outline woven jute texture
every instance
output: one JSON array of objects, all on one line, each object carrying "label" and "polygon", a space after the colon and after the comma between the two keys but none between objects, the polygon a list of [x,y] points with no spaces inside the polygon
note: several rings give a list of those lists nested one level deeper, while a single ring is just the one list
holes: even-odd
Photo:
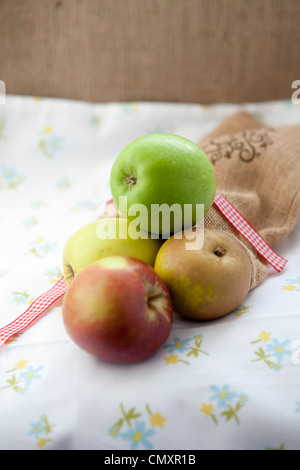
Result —
[{"label": "woven jute texture", "polygon": [[[227,198],[235,207],[260,234],[273,249],[289,235],[294,227],[299,213],[300,203],[300,126],[294,125],[269,128],[255,122],[249,113],[241,112],[223,121],[212,133],[201,140],[199,144],[207,154],[213,165],[215,174],[217,191]],[[240,241],[249,255],[252,269],[251,289],[260,284],[267,276],[269,267],[267,263],[234,227],[227,220],[214,205],[208,213],[205,219],[205,226],[210,227],[216,227],[232,234]]]},{"label": "woven jute texture", "polygon": [[65,0],[0,0],[1,25],[0,30],[0,79],[5,81],[8,94],[60,97],[98,102],[119,101],[161,101],[207,103],[258,101],[277,99],[290,99],[293,91],[290,85],[300,77],[300,63],[299,56],[300,30],[299,26],[300,0]]}]

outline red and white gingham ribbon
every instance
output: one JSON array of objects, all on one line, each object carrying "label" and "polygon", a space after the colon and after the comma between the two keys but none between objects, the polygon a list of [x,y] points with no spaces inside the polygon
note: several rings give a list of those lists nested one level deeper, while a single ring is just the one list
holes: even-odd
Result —
[{"label": "red and white gingham ribbon", "polygon": [[0,329],[0,348],[14,335],[22,331],[26,328],[45,311],[57,300],[65,293],[67,288],[65,282],[64,277],[61,277],[59,281],[56,282],[52,288],[34,300],[34,301],[26,311],[9,324],[4,327]]},{"label": "red and white gingham ribbon", "polygon": [[[264,259],[265,259],[279,272],[285,267],[287,260],[283,258],[272,250],[272,249],[259,234],[235,208],[225,197],[216,192],[214,203],[228,220],[251,244]],[[52,288],[34,300],[28,309],[12,322],[1,329],[0,330],[0,348],[14,335],[24,330],[51,306],[58,299],[65,294],[67,287],[63,276]]]},{"label": "red and white gingham ribbon", "polygon": [[269,262],[269,264],[279,272],[285,267],[287,260],[280,256],[271,248],[261,236],[249,223],[235,207],[223,196],[219,193],[216,193],[214,203],[231,224],[244,236],[263,258]]}]

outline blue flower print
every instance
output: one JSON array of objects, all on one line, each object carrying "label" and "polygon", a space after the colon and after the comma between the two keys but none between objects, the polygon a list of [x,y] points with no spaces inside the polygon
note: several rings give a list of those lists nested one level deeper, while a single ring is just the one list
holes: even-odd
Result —
[{"label": "blue flower print", "polygon": [[14,189],[15,188],[24,180],[24,177],[15,170],[17,169],[10,167],[11,168],[6,167],[2,167],[0,173],[0,184],[2,180],[3,184],[4,182],[5,187]]},{"label": "blue flower print", "polygon": [[30,228],[37,224],[37,220],[33,217],[30,218],[24,221],[24,224],[26,228]]},{"label": "blue flower print", "polygon": [[15,291],[12,292],[13,297],[13,301],[18,305],[22,305],[24,304],[31,305],[34,299],[31,297],[27,290],[23,292]]},{"label": "blue flower print", "polygon": [[40,366],[35,369],[34,370],[33,366],[29,366],[26,371],[25,371],[20,374],[20,378],[25,382],[25,387],[27,387],[31,384],[33,380],[41,378],[41,376],[37,373],[44,368],[42,367],[44,366]]},{"label": "blue flower print", "polygon": [[299,412],[300,414],[300,401],[297,401],[295,405],[296,405],[296,406],[294,411],[298,413]]},{"label": "blue flower print", "polygon": [[47,271],[45,274],[45,276],[47,276],[50,282],[53,283],[57,282],[62,275],[63,275],[61,270],[60,267],[55,267],[55,268],[47,270]]},{"label": "blue flower print", "polygon": [[42,415],[38,421],[34,423],[31,423],[31,429],[28,433],[28,435],[33,436],[37,440],[36,444],[39,448],[43,448],[48,443],[52,441],[49,437],[52,433],[55,426],[50,424],[46,415]]},{"label": "blue flower print", "polygon": [[40,150],[49,158],[52,158],[56,153],[62,149],[62,145],[65,138],[61,136],[54,133],[53,134],[53,130],[51,126],[46,126],[42,133],[42,140],[40,140],[39,145]]},{"label": "blue flower print", "polygon": [[59,150],[62,148],[62,145],[64,138],[56,135],[52,135],[48,140],[49,149],[52,155],[53,155]]},{"label": "blue flower print", "polygon": [[56,246],[57,244],[56,242],[52,243],[49,242],[44,240],[43,238],[39,238],[33,243],[34,245],[29,250],[29,252],[36,256],[36,257],[43,258],[49,254],[47,253],[49,253],[56,250]]},{"label": "blue flower print", "polygon": [[287,285],[300,284],[300,277],[296,278],[298,279],[288,279],[284,280],[289,284]]},{"label": "blue flower print", "polygon": [[52,243],[46,242],[44,244],[40,246],[40,250],[42,255],[45,255],[52,251],[55,251],[56,243]]},{"label": "blue flower print", "polygon": [[276,357],[278,361],[278,363],[281,363],[283,359],[284,355],[290,355],[292,354],[290,350],[286,349],[289,344],[290,344],[290,340],[284,340],[284,341],[280,343],[277,339],[273,339],[272,344],[267,345],[266,350]]},{"label": "blue flower print", "polygon": [[12,292],[13,296],[13,301],[19,305],[22,305],[28,303],[30,298],[28,292],[29,291],[21,292],[14,291]]},{"label": "blue flower print", "polygon": [[153,449],[153,444],[147,439],[154,435],[155,431],[151,429],[146,430],[146,424],[140,421],[136,421],[134,427],[130,428],[127,432],[120,434],[123,439],[131,442],[130,448],[133,450],[137,449],[141,445],[146,449]]},{"label": "blue flower print", "polygon": [[31,431],[29,431],[28,435],[32,435],[36,438],[39,438],[40,436],[40,435],[44,434],[44,426],[42,420],[42,418],[35,423],[31,423]]},{"label": "blue flower print", "polygon": [[98,202],[94,201],[90,201],[88,200],[86,201],[82,201],[77,203],[77,207],[76,205],[77,210],[96,210],[98,206]]},{"label": "blue flower print", "polygon": [[222,388],[218,388],[218,387],[213,385],[209,388],[214,392],[214,394],[210,399],[218,402],[218,406],[221,407],[226,407],[228,403],[238,396],[235,392],[230,392],[229,390],[229,386],[225,384]]},{"label": "blue flower print", "polygon": [[195,336],[194,334],[193,339],[197,341],[202,340],[204,339],[202,338],[204,338],[202,334],[198,334],[196,335]]},{"label": "blue flower print", "polygon": [[190,343],[191,339],[192,338],[180,339],[179,337],[175,337],[173,340],[173,343],[164,345],[163,344],[163,348],[168,348],[170,353],[177,352],[181,352],[186,351],[188,350],[187,345]]}]

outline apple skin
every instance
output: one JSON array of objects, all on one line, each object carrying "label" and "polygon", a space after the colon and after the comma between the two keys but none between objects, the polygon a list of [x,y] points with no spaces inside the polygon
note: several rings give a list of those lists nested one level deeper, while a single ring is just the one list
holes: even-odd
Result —
[{"label": "apple skin", "polygon": [[224,231],[207,227],[204,231],[204,242],[202,248],[195,250],[186,250],[186,236],[191,229],[184,232],[181,239],[176,239],[172,237],[163,244],[157,255],[154,268],[169,288],[175,312],[182,317],[194,320],[212,320],[225,316],[240,305],[248,294],[251,278],[251,267],[249,258],[245,250],[236,238]]},{"label": "apple skin", "polygon": [[204,204],[204,216],[208,212],[214,200],[216,188],[213,167],[205,152],[195,143],[185,138],[171,134],[162,134],[158,133],[144,136],[135,140],[125,147],[116,159],[111,169],[110,180],[111,192],[116,205],[120,209],[120,196],[127,196],[127,213],[123,214],[128,220],[133,220],[135,216],[128,214],[131,206],[135,204],[142,204],[147,208],[148,214],[141,218],[140,224],[142,230],[157,234],[164,235],[161,222],[151,227],[151,204],[161,205],[166,204],[170,207],[174,204],[180,204],[183,215],[184,204],[192,204],[192,219],[189,225],[183,220],[179,223],[171,219],[170,234],[181,230],[197,223],[196,204]]},{"label": "apple skin", "polygon": [[[73,234],[66,243],[63,254],[63,271],[67,286],[79,272],[94,262],[104,257],[115,255],[125,255],[137,258],[154,267],[155,257],[162,243],[162,240],[148,238],[146,239],[139,238],[135,240],[131,239],[128,234],[129,221],[125,218],[114,217],[98,220],[90,223],[82,227]],[[97,230],[101,227],[108,232],[108,238],[102,239],[97,236]],[[122,239],[118,238],[119,228],[127,233],[127,239]],[[114,237],[114,226],[116,230],[117,237]]]},{"label": "apple skin", "polygon": [[153,355],[166,341],[171,331],[173,319],[172,305],[169,292],[165,284],[151,266],[135,258],[123,256],[114,256],[97,261],[79,273],[68,288],[64,298],[62,310],[64,325],[69,336],[81,349],[102,360],[115,363],[134,363],[142,361]]},{"label": "apple skin", "polygon": [[109,199],[105,204],[103,212],[98,218],[99,219],[115,217],[123,217],[123,216],[118,209],[113,199]]}]

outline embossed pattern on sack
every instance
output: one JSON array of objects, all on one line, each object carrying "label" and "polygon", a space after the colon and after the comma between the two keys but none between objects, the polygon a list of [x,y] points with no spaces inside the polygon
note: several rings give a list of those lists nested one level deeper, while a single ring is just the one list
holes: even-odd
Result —
[{"label": "embossed pattern on sack", "polygon": [[276,133],[276,129],[270,128],[266,129],[258,129],[245,131],[237,135],[228,135],[225,137],[218,137],[211,140],[202,147],[211,160],[212,164],[214,164],[222,158],[226,158],[230,159],[236,155],[243,162],[248,163],[259,157],[261,154],[261,149],[265,149],[269,146],[273,144],[272,133]]}]

